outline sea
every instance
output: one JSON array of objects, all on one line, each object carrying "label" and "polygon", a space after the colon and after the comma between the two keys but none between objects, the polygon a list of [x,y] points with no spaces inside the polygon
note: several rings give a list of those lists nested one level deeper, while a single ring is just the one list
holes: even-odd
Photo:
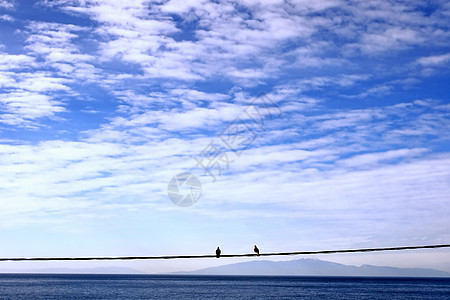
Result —
[{"label": "sea", "polygon": [[219,276],[197,275],[120,275],[46,274],[0,274],[0,299],[151,299],[324,299],[450,299],[450,278],[397,278],[375,277],[305,277],[283,276]]}]

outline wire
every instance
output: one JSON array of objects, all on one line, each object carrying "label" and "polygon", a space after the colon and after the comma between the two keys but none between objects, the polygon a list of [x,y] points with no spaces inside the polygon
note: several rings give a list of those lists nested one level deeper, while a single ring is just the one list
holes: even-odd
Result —
[{"label": "wire", "polygon": [[[37,257],[23,258],[25,257],[17,258],[0,258],[0,261],[78,261],[101,260],[146,260],[169,259],[185,259],[208,258],[216,258],[216,255],[170,255],[168,256],[129,256],[107,257]],[[450,248],[450,244],[443,244],[439,245],[411,246],[398,247],[376,248],[349,249],[337,250],[306,251],[269,253],[260,253],[259,256],[276,256],[299,255],[312,255],[323,254],[344,253],[367,252],[390,251],[421,249]],[[258,256],[257,254],[252,253],[248,254],[224,254],[220,255],[221,258],[236,257],[247,257]]]}]

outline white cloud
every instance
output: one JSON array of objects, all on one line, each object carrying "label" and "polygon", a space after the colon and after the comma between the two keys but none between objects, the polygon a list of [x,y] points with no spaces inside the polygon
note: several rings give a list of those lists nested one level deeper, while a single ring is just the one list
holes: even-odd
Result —
[{"label": "white cloud", "polygon": [[[129,73],[132,78],[155,79],[167,78],[187,82],[209,80],[220,77],[248,87],[256,86],[278,75],[282,69],[320,68],[327,66],[337,67],[349,63],[347,50],[358,49],[371,55],[381,55],[388,50],[400,50],[430,41],[444,41],[443,36],[437,38],[438,33],[432,29],[433,22],[442,23],[438,16],[433,14],[428,18],[405,4],[379,1],[368,3],[349,3],[331,0],[318,3],[306,0],[289,3],[260,1],[229,2],[183,1],[170,1],[149,3],[141,1],[123,3],[115,1],[71,1],[43,2],[52,7],[57,7],[65,12],[89,17],[98,24],[92,31],[100,41],[100,62],[121,62],[135,65],[138,69]],[[66,59],[92,61],[92,57],[74,53],[54,51],[48,59]],[[101,81],[93,65],[87,65],[82,72],[75,73],[80,77],[89,72],[93,81]],[[320,39],[324,31],[348,41],[343,45],[339,45],[332,39]],[[63,62],[55,62],[54,67],[68,75],[74,66]],[[290,43],[297,45],[287,53],[278,51]],[[103,83],[104,87],[117,84],[117,77]],[[174,14],[181,16],[185,21],[175,23]],[[333,10],[339,10],[343,15],[337,16]],[[143,72],[142,76],[135,77],[136,71]],[[183,35],[184,30],[190,31],[187,36]],[[324,16],[313,15],[320,11]],[[343,51],[347,57],[338,54]]]},{"label": "white cloud", "polygon": [[13,22],[15,20],[12,16],[5,14],[4,15],[0,15],[0,20],[6,21],[9,22]]},{"label": "white cloud", "polygon": [[[0,96],[0,108],[4,114],[0,119],[1,123],[19,126],[23,125],[35,127],[37,119],[42,118],[54,117],[57,114],[66,111],[63,101],[55,99],[55,95],[61,95],[61,92],[67,92],[71,89],[66,85],[71,81],[64,78],[53,77],[51,73],[47,72],[32,72],[5,72],[0,75],[0,85],[4,89]],[[33,61],[28,56],[22,56],[17,60],[17,56],[13,56],[13,63]]]},{"label": "white cloud", "polygon": [[21,54],[17,55],[13,55],[5,53],[0,53],[0,70],[3,71],[8,71],[16,69],[28,68],[33,66],[35,61],[35,58],[31,56]]},{"label": "white cloud", "polygon": [[428,150],[424,148],[418,148],[416,149],[404,149],[392,150],[385,152],[368,153],[354,156],[350,158],[346,159],[339,160],[337,163],[346,167],[353,167],[366,168],[371,166],[376,165],[382,162],[386,162],[393,161],[401,159],[403,161],[409,157],[418,157],[424,155]]},{"label": "white cloud", "polygon": [[25,91],[21,91],[19,92],[13,92],[6,94],[0,94],[0,104],[2,104],[2,110],[6,111],[6,115],[0,119],[1,121],[10,125],[19,125],[22,123],[28,123],[32,120],[38,118],[54,116],[56,113],[66,111],[62,102],[53,100],[48,96]]},{"label": "white cloud", "polygon": [[214,108],[204,108],[198,107],[191,110],[185,111],[172,110],[166,111],[152,111],[137,115],[132,116],[130,120],[120,124],[124,126],[149,125],[158,126],[159,128],[172,131],[187,130],[191,128],[206,128],[219,125],[223,121],[230,121],[236,118],[243,109],[243,107],[232,105],[221,105],[220,107]]},{"label": "white cloud", "polygon": [[[78,3],[79,7],[62,5],[61,10],[86,14],[101,24],[95,31],[106,41],[101,44],[102,59],[119,59],[125,62],[137,63],[145,73],[145,76],[152,78],[171,78],[183,80],[200,80],[214,76],[226,76],[233,80],[248,84],[249,77],[256,79],[269,77],[276,72],[283,57],[268,62],[260,55],[280,46],[286,41],[303,37],[308,38],[315,30],[310,21],[288,13],[287,8],[272,7],[268,10],[258,6],[254,7],[254,18],[240,12],[236,3],[204,3],[197,1],[185,2],[181,5],[171,1],[162,5],[154,4],[149,6],[140,0],[130,3],[106,2],[96,3],[92,2]],[[171,17],[165,13],[177,13],[183,16],[193,14],[193,20],[200,23],[195,32],[196,41],[176,40],[170,36],[180,32]],[[232,61],[244,62],[250,57],[259,67],[244,70],[229,66]]]},{"label": "white cloud", "polygon": [[170,0],[163,5],[161,6],[161,10],[165,12],[180,14],[186,13],[193,9],[197,10],[202,8],[208,1],[202,0]]},{"label": "white cloud", "polygon": [[426,39],[422,37],[422,33],[415,30],[409,29],[405,29],[393,27],[394,28],[389,28],[382,32],[376,33],[366,33],[362,35],[361,42],[358,46],[362,51],[369,54],[380,53],[390,50],[394,50],[403,49],[415,44],[422,44]]},{"label": "white cloud", "polygon": [[15,5],[15,0],[0,0],[0,8],[7,9],[9,10],[14,9]]},{"label": "white cloud", "polygon": [[450,60],[450,53],[446,53],[448,54],[437,55],[422,57],[417,60],[418,63],[424,66],[434,66],[441,67],[448,63]]},{"label": "white cloud", "polygon": [[[203,207],[208,209],[216,216],[230,216],[229,212],[221,210],[221,204],[232,204],[236,207],[252,204],[251,210],[242,209],[243,214],[249,213],[256,216],[260,214],[257,204],[276,205],[274,213],[290,212],[284,217],[298,217],[317,220],[334,220],[338,221],[367,220],[370,225],[380,222],[392,225],[401,220],[407,218],[414,220],[421,215],[424,224],[438,220],[444,221],[448,208],[442,211],[428,210],[429,205],[443,207],[449,194],[447,183],[450,175],[447,170],[450,162],[446,156],[440,158],[430,159],[417,159],[407,163],[391,165],[373,165],[365,171],[354,171],[344,168],[337,168],[330,171],[322,172],[312,169],[303,168],[293,165],[291,169],[287,168],[257,171],[223,176],[213,184],[205,185],[205,196],[209,198],[209,203],[198,203]],[[361,228],[360,234],[366,230],[368,234],[377,235],[375,228]],[[237,210],[232,213],[238,213],[242,210]]]},{"label": "white cloud", "polygon": [[30,51],[32,55],[41,57],[46,62],[38,66],[45,67],[49,66],[53,68],[58,76],[68,77],[84,81],[91,81],[99,82],[101,78],[98,74],[99,72],[93,64],[95,60],[95,55],[83,53],[79,46],[75,44],[74,40],[78,38],[88,30],[88,28],[70,24],[66,24],[46,22],[39,22],[33,21],[28,26],[29,35],[26,41],[28,45],[24,48]]},{"label": "white cloud", "polygon": [[322,1],[306,0],[292,0],[294,1],[290,1],[294,4],[296,10],[300,11],[315,12],[321,11],[332,8],[341,6],[342,5],[342,1],[338,0],[326,0]]}]

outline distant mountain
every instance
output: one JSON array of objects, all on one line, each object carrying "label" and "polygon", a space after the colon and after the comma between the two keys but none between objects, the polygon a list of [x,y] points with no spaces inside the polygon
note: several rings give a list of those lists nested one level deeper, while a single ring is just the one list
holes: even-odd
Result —
[{"label": "distant mountain", "polygon": [[98,267],[96,268],[55,268],[41,269],[25,270],[3,269],[0,268],[0,273],[43,273],[66,274],[145,274],[145,273],[135,269],[123,267]]},{"label": "distant mountain", "polygon": [[221,275],[285,275],[308,276],[380,276],[425,277],[450,277],[450,273],[431,269],[415,268],[406,268],[384,267],[368,265],[363,265],[359,267],[314,259],[299,259],[297,260],[273,262],[275,261],[257,261],[238,263],[208,268],[190,272],[183,272],[183,274],[198,274]]},{"label": "distant mountain", "polygon": [[[246,262],[225,265],[216,267],[212,267],[190,272],[178,272],[175,274],[236,275],[282,275],[305,276],[382,276],[405,277],[450,277],[450,273],[431,269],[417,268],[404,268],[386,267],[367,265],[358,266],[347,265],[315,259],[298,259],[289,261],[270,261],[266,260]],[[82,268],[56,268],[25,270],[13,269],[4,269],[0,268],[0,273],[47,273],[70,274],[146,274],[146,273],[135,269],[123,267],[112,267]]]}]

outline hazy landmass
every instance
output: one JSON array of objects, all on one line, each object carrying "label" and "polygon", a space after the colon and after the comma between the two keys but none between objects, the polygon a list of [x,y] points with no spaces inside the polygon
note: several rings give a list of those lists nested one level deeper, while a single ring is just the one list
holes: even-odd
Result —
[{"label": "hazy landmass", "polygon": [[315,259],[299,259],[290,261],[256,261],[239,263],[207,268],[191,272],[183,272],[183,274],[234,275],[286,275],[309,276],[396,276],[419,277],[450,277],[450,273],[431,269],[419,268],[401,268],[367,265],[357,266],[347,265]]},{"label": "hazy landmass", "polygon": [[[422,268],[401,268],[381,266],[366,265],[358,266],[347,265],[315,259],[299,259],[288,261],[273,261],[265,260],[237,263],[186,272],[177,272],[172,274],[212,275],[272,275],[279,276],[283,275],[300,276],[377,276],[412,277],[450,277],[450,273],[437,270]],[[0,269],[0,273],[42,273],[75,274],[148,274],[132,268],[110,266],[112,267],[82,268],[56,268],[25,270]]]},{"label": "hazy landmass", "polygon": [[0,273],[43,273],[66,274],[146,274],[143,272],[132,268],[120,267],[116,267],[112,266],[110,267],[83,268],[56,268],[38,269],[30,270],[8,269],[0,269]]}]

